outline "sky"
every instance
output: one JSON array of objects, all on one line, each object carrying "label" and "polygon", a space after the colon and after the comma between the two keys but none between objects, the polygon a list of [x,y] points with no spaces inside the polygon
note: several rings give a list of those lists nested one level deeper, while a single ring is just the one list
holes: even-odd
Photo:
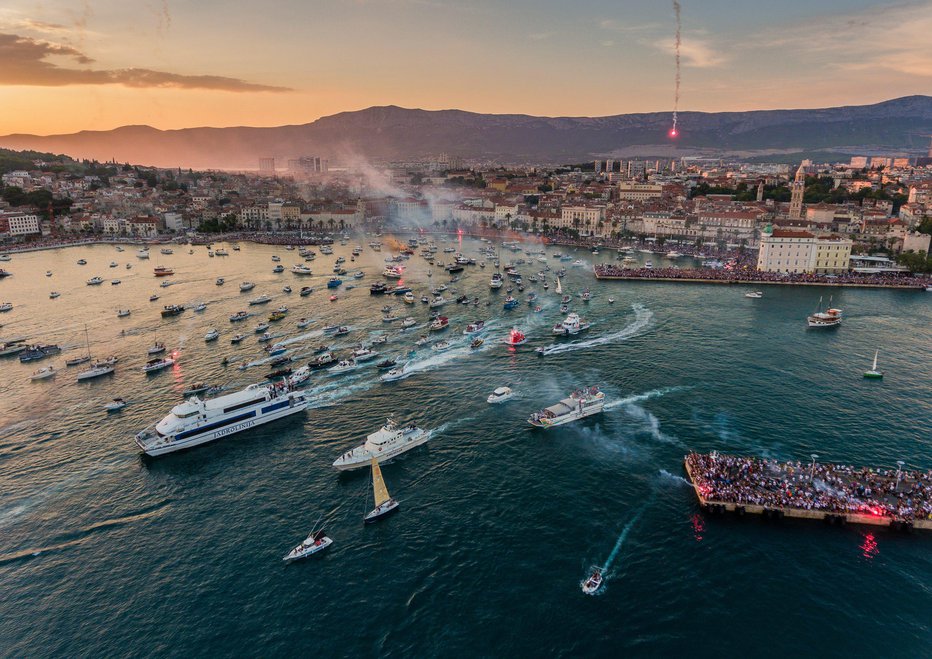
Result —
[{"label": "sky", "polygon": [[[556,116],[595,116],[673,110],[675,71],[673,48],[676,25],[672,2],[513,0],[251,0],[4,0],[0,8],[0,133],[56,134],[142,124],[164,129],[204,126],[270,126],[307,123],[322,116],[378,105]],[[932,94],[932,0],[892,2],[860,0],[792,0],[770,1],[682,0],[680,110],[729,111],[866,104],[913,94]]]}]

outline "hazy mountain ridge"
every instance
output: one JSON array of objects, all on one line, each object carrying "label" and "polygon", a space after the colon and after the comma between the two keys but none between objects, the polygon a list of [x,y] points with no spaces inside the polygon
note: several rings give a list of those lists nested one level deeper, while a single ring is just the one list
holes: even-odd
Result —
[{"label": "hazy mountain ridge", "polygon": [[672,120],[669,112],[628,114],[605,117],[541,117],[513,114],[484,114],[455,110],[432,111],[384,106],[326,116],[308,124],[273,127],[194,128],[162,131],[148,126],[126,126],[108,131],[90,131],[54,136],[12,135],[0,137],[1,147],[57,152],[75,157],[164,166],[245,168],[256,169],[259,157],[272,156],[281,159],[303,155],[317,155],[339,161],[355,156],[380,159],[416,158],[443,152],[468,158],[498,159],[502,162],[552,162],[585,160],[601,154],[688,155],[695,153],[750,153],[778,149],[845,151],[860,147],[919,153],[926,151],[932,131],[932,96],[910,96],[871,105],[803,110],[773,110],[713,113],[681,112],[679,116],[680,138],[674,141],[666,137]]}]

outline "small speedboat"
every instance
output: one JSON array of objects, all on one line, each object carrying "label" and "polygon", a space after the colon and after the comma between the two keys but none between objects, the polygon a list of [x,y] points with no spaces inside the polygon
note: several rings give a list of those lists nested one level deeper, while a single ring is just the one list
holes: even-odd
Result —
[{"label": "small speedboat", "polygon": [[601,587],[603,583],[603,577],[601,568],[596,568],[581,586],[582,592],[588,595],[594,595]]},{"label": "small speedboat", "polygon": [[104,405],[104,409],[109,413],[117,412],[127,405],[127,402],[123,398],[117,397],[112,400]]},{"label": "small speedboat", "polygon": [[514,392],[510,387],[504,386],[495,389],[487,398],[487,403],[494,404],[505,402],[514,397]]},{"label": "small speedboat", "polygon": [[283,561],[288,562],[304,558],[324,550],[332,544],[332,539],[326,535],[324,530],[316,531],[312,531],[304,541],[283,557]]}]

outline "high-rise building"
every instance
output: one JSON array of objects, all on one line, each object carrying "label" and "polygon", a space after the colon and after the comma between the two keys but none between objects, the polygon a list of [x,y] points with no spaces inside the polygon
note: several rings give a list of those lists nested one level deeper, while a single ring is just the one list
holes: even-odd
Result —
[{"label": "high-rise building", "polygon": [[259,158],[259,171],[260,175],[275,175],[275,161],[274,157]]}]

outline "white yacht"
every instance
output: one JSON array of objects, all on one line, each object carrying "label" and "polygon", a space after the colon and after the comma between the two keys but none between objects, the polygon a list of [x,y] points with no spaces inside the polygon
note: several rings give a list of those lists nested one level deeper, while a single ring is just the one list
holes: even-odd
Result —
[{"label": "white yacht", "polygon": [[333,466],[339,470],[346,470],[367,467],[373,457],[379,462],[393,458],[426,442],[430,437],[429,433],[412,424],[399,428],[393,419],[389,418],[385,424],[376,432],[369,435],[364,444],[348,451],[334,461]]},{"label": "white yacht", "polygon": [[156,456],[196,446],[305,410],[309,401],[303,391],[295,391],[285,384],[253,384],[242,390],[207,400],[202,400],[195,396],[172,408],[171,412],[156,424],[142,431],[135,436],[136,443],[147,455]]},{"label": "white yacht", "polygon": [[491,404],[506,402],[508,400],[514,397],[514,392],[510,387],[504,386],[495,389],[487,398],[487,402]]},{"label": "white yacht", "polygon": [[604,394],[598,387],[594,386],[575,391],[568,397],[551,406],[534,413],[529,417],[528,421],[531,425],[545,429],[570,422],[601,412],[604,406]]},{"label": "white yacht", "polygon": [[582,319],[575,312],[569,314],[562,322],[554,325],[552,334],[565,336],[578,334],[580,332],[589,329],[590,323]]}]

